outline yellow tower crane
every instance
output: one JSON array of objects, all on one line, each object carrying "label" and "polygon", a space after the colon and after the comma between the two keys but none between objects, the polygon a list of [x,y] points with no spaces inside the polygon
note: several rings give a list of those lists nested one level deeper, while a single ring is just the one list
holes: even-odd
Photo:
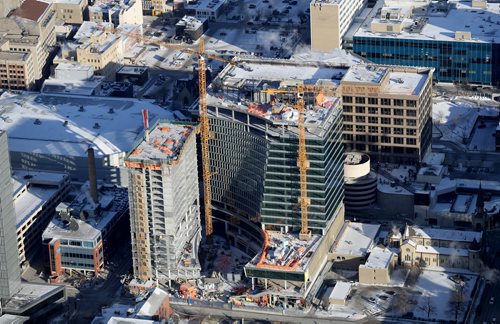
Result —
[{"label": "yellow tower crane", "polygon": [[206,95],[206,64],[205,59],[207,58],[228,63],[232,65],[238,65],[235,61],[230,60],[214,55],[208,54],[205,52],[203,36],[199,40],[199,44],[198,49],[188,48],[181,45],[168,43],[151,37],[146,37],[141,34],[123,31],[119,31],[119,34],[126,36],[141,42],[158,45],[163,47],[175,49],[180,51],[198,56],[199,102],[200,124],[202,155],[202,166],[204,190],[205,234],[207,238],[210,238],[213,232],[212,213],[212,205],[211,176],[209,154],[209,150],[210,128]]},{"label": "yellow tower crane", "polygon": [[[305,126],[305,103],[303,97],[305,92],[311,92],[315,94],[331,92],[336,93],[337,86],[333,85],[308,85],[298,84],[295,91],[297,96],[297,101],[294,107],[297,109],[299,114],[298,119],[298,152],[297,165],[299,169],[300,196],[299,203],[301,210],[301,229],[299,235],[299,239],[304,240],[308,240],[310,237],[310,232],[308,228],[308,209],[310,202],[307,191],[307,171],[310,166],[307,156],[306,131]],[[294,90],[282,89],[266,89],[261,91],[272,95],[279,93],[289,93]]]}]

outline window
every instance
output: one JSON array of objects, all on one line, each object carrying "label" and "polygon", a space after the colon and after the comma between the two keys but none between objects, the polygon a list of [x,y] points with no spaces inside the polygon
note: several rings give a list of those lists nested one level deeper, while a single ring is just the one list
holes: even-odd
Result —
[{"label": "window", "polygon": [[404,106],[404,101],[400,99],[394,99],[394,106],[398,106],[400,107]]},{"label": "window", "polygon": [[406,129],[406,135],[410,135],[414,136],[416,134],[416,130],[414,129]]},{"label": "window", "polygon": [[368,98],[368,104],[373,105],[378,105],[378,98]]},{"label": "window", "polygon": [[365,107],[356,106],[356,113],[360,113],[364,114],[366,110],[365,111]]},{"label": "window", "polygon": [[360,123],[364,123],[366,122],[366,118],[363,116],[356,116],[356,122]]},{"label": "window", "polygon": [[381,119],[381,123],[384,124],[391,124],[391,119],[389,118],[384,118],[386,117],[382,118]]},{"label": "window", "polygon": [[352,106],[346,105],[343,106],[343,111],[348,113],[352,113],[352,110],[353,112]]},{"label": "window", "polygon": [[344,103],[352,103],[353,101],[352,97],[350,96],[343,96],[342,99]]},{"label": "window", "polygon": [[407,138],[406,140],[406,144],[411,145],[415,145],[416,143],[416,139],[414,138]]},{"label": "window", "polygon": [[404,113],[403,109],[393,109],[393,111],[394,115],[401,116],[403,116],[403,111]]},{"label": "window", "polygon": [[384,115],[390,115],[391,113],[391,109],[389,108],[382,108],[381,110],[381,114]]},{"label": "window", "polygon": [[403,144],[403,141],[404,139],[400,137],[395,137],[394,139],[394,143],[397,144]]},{"label": "window", "polygon": [[378,122],[378,117],[370,117],[372,116],[368,117],[368,122],[371,124],[377,124]]},{"label": "window", "polygon": [[362,125],[356,125],[355,128],[357,132],[366,132],[366,126]]},{"label": "window", "polygon": [[378,114],[378,108],[370,107],[368,109],[368,113],[371,114]]},{"label": "window", "polygon": [[414,100],[407,100],[407,107],[416,107],[416,101]]},{"label": "window", "polygon": [[406,115],[408,116],[415,117],[416,115],[416,111],[414,110],[406,110]]},{"label": "window", "polygon": [[369,126],[368,128],[368,132],[371,133],[378,133],[378,127],[374,126]]},{"label": "window", "polygon": [[401,128],[394,128],[394,134],[399,135],[403,135],[403,129]]},{"label": "window", "polygon": [[344,124],[343,128],[345,132],[346,131],[352,131],[353,129],[353,125],[350,125]]},{"label": "window", "polygon": [[401,118],[394,118],[394,125],[403,125],[403,119]]},{"label": "window", "polygon": [[406,121],[408,126],[416,126],[416,120],[414,119],[407,119]]},{"label": "window", "polygon": [[343,116],[344,121],[348,122],[352,122],[353,120],[353,116],[349,115],[344,115],[346,116]]},{"label": "window", "polygon": [[381,105],[385,105],[386,106],[391,105],[391,99],[383,98],[381,100]]},{"label": "window", "polygon": [[363,97],[356,97],[355,100],[356,103],[359,104],[364,104],[365,102],[365,98]]}]

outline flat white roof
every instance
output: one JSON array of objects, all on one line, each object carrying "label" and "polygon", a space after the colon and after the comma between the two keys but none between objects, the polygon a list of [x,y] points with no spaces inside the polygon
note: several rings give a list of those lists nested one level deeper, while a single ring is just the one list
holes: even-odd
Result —
[{"label": "flat white roof", "polygon": [[159,288],[155,288],[155,289],[138,312],[138,315],[147,316],[153,316],[158,313],[157,312],[159,308],[162,304],[167,297],[168,299],[168,293],[163,290]]},{"label": "flat white roof", "polygon": [[347,282],[337,281],[337,282],[332,291],[330,294],[329,299],[340,300],[345,300],[349,294],[349,293],[351,289],[351,284]]},{"label": "flat white roof", "polygon": [[383,268],[387,268],[389,265],[395,254],[388,249],[386,248],[375,247],[371,251],[369,256],[365,264],[360,266],[361,267],[370,268],[374,268],[378,269]]},{"label": "flat white roof", "polygon": [[[173,119],[173,114],[147,100],[124,98],[96,97],[48,94],[23,93],[19,94],[4,93],[0,98],[0,104],[3,108],[0,112],[0,129],[8,131],[10,151],[69,156],[86,156],[89,145],[94,146],[96,157],[130,151],[143,134],[142,109],[149,109],[150,125],[159,119]],[[83,106],[83,111],[79,108]]]},{"label": "flat white roof", "polygon": [[333,252],[346,255],[363,256],[367,253],[372,246],[373,242],[379,231],[381,225],[377,224],[368,224],[353,222],[349,222],[344,225],[344,230],[339,235],[339,239],[333,247]]},{"label": "flat white roof", "polygon": [[29,183],[30,179],[24,177],[28,175],[41,180],[46,179],[53,179],[55,185],[63,181],[66,175],[62,173],[30,172],[24,171],[14,171],[12,179],[14,190],[14,207],[16,215],[16,224],[17,228],[21,227],[29,218],[43,208],[47,201],[56,195],[60,189],[55,186],[47,186],[31,185],[23,193],[19,192]]},{"label": "flat white roof", "polygon": [[[402,33],[376,33],[372,32],[370,26],[371,20],[381,21],[375,17],[376,10],[372,11],[372,16],[364,22],[354,36],[371,37],[384,37],[408,39],[423,40],[474,42],[500,43],[500,3],[488,3],[486,9],[471,7],[471,1],[464,1],[450,0],[449,3],[454,7],[446,14],[437,12],[432,10],[428,11],[426,17],[428,20],[421,31],[412,33],[405,29]],[[455,31],[470,32],[472,36],[472,40],[455,40]],[[407,18],[402,21],[407,26],[414,24],[414,19]]]}]

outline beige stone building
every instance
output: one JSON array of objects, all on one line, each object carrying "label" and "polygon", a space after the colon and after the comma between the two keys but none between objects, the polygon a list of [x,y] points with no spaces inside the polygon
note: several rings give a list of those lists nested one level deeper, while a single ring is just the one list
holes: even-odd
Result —
[{"label": "beige stone building", "polygon": [[430,115],[432,104],[432,69],[403,67],[399,68],[371,65],[355,65],[349,69],[341,82],[341,89],[343,105],[344,139],[347,151],[368,152],[373,160],[408,163],[420,162],[429,148],[432,128]]},{"label": "beige stone building", "polygon": [[30,52],[26,52],[18,53],[14,52],[0,51],[0,88],[12,90],[20,90],[29,89],[33,86],[35,81],[34,76],[34,68],[33,57]]},{"label": "beige stone building", "polygon": [[350,26],[354,18],[364,7],[366,0],[312,0],[310,4],[311,45],[311,50],[317,52],[330,52],[335,49],[342,48],[342,38]]},{"label": "beige stone building", "polygon": [[375,247],[371,251],[365,263],[359,266],[359,282],[363,284],[377,285],[384,284],[389,284],[391,280],[390,275],[392,271],[396,265],[398,260],[398,256],[387,248]]},{"label": "beige stone building", "polygon": [[113,0],[111,1],[94,3],[96,4],[88,7],[89,16],[89,20],[93,22],[111,22],[116,27],[123,24],[132,24],[141,25],[143,24],[142,1],[140,0]]},{"label": "beige stone building", "polygon": [[[56,41],[54,29],[55,19],[55,11],[51,3],[34,0],[25,0],[20,7],[13,11],[11,15],[7,18],[0,18],[0,50],[2,61],[0,68],[1,80],[1,88],[19,89],[24,85],[25,89],[29,89],[36,83],[41,82],[45,73],[48,74],[49,58],[50,54],[55,50],[55,45]],[[15,80],[10,80],[14,77]]]},{"label": "beige stone building", "polygon": [[88,2],[87,0],[52,0],[56,10],[57,14],[57,18],[63,21],[67,24],[83,24],[83,14],[87,6]]},{"label": "beige stone building", "polygon": [[401,262],[407,266],[419,265],[425,267],[438,267],[461,268],[468,269],[472,271],[478,271],[481,265],[480,256],[480,244],[482,232],[465,231],[447,230],[431,228],[422,228],[414,226],[407,226],[403,235],[403,243],[401,246]]},{"label": "beige stone building", "polygon": [[19,0],[4,0],[0,1],[0,18],[4,18],[13,10],[19,6],[20,2]]}]

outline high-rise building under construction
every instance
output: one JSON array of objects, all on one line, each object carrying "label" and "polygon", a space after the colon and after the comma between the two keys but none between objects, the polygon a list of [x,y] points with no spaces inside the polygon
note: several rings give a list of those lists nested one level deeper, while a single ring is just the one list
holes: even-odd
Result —
[{"label": "high-rise building under construction", "polygon": [[[327,252],[343,222],[343,156],[341,103],[336,91],[342,76],[346,73],[347,67],[338,68],[283,60],[246,60],[237,66],[227,66],[212,83],[207,98],[211,128],[210,149],[213,219],[215,233],[223,233],[232,243],[256,257],[244,267],[247,277],[261,279],[274,279],[303,288],[299,298],[304,297],[326,260]],[[305,137],[308,167],[307,172],[307,184],[308,210],[305,231],[312,234],[307,238],[299,238],[298,232],[302,230],[301,188],[299,166],[299,103],[302,96],[305,104]],[[275,251],[284,247],[289,251],[281,264],[277,264]]]},{"label": "high-rise building under construction", "polygon": [[144,139],[126,156],[125,165],[129,170],[129,202],[132,236],[133,269],[135,277],[141,280],[156,280],[161,281],[197,278],[200,272],[198,257],[198,249],[201,237],[198,181],[195,131],[195,126],[188,124],[159,122],[150,129],[146,130]]}]

